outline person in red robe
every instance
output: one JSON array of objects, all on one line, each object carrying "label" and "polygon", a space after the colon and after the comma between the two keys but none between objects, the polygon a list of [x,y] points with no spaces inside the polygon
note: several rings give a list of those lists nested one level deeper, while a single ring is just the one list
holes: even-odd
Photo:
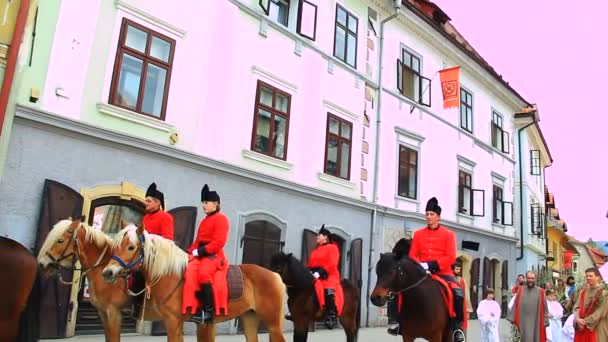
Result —
[{"label": "person in red robe", "polygon": [[157,184],[153,183],[147,188],[145,203],[145,214],[142,220],[143,226],[147,233],[158,235],[170,240],[174,240],[174,227],[173,216],[165,211],[164,198],[164,194],[157,190]]},{"label": "person in red robe", "polygon": [[587,286],[582,289],[576,301],[573,311],[574,317],[575,333],[574,342],[603,342],[602,338],[598,338],[597,330],[599,321],[600,322],[603,314],[602,305],[602,286],[600,285],[601,277],[599,270],[594,267],[586,269],[585,274],[586,282]]},{"label": "person in red robe", "polygon": [[206,217],[201,221],[196,238],[188,250],[191,258],[186,268],[183,295],[182,314],[192,314],[192,321],[198,324],[203,323],[212,323],[214,315],[222,308],[227,315],[227,303],[220,303],[214,304],[214,277],[217,271],[226,273],[229,263],[223,249],[228,239],[229,227],[229,220],[220,210],[220,196],[214,191],[210,191],[206,183],[201,192],[201,200]]},{"label": "person in red robe", "polygon": [[[157,189],[157,185],[153,182],[148,188],[145,195],[145,213],[142,219],[143,226],[147,233],[158,235],[170,240],[174,240],[174,223],[172,215],[164,211],[164,194]],[[145,288],[145,280],[141,271],[135,271],[133,275],[131,286],[131,291],[135,293],[142,293],[133,300],[136,317],[139,317],[144,296],[142,292]]]},{"label": "person in red robe", "polygon": [[[456,317],[450,319],[450,327],[454,342],[465,342],[465,337],[462,327],[464,320],[464,293],[452,270],[452,266],[456,260],[456,240],[454,232],[440,225],[441,208],[438,204],[438,200],[434,197],[427,201],[426,210],[426,215],[427,227],[416,231],[413,237],[409,253],[409,257],[420,264],[426,271],[439,276],[451,284],[454,299],[453,300]],[[400,333],[399,324],[397,323],[389,327],[389,333],[394,335]]]},{"label": "person in red robe", "polygon": [[307,266],[315,278],[314,287],[321,310],[325,310],[326,317],[325,324],[328,329],[333,329],[337,324],[337,318],[341,312],[344,298],[341,283],[340,273],[338,269],[340,254],[338,247],[332,240],[332,233],[327,229],[323,225],[319,231],[316,240],[317,246],[311,253]]}]

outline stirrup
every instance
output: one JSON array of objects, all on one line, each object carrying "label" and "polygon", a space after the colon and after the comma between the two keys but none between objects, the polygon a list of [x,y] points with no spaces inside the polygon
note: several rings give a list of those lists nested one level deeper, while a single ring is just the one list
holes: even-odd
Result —
[{"label": "stirrup", "polygon": [[337,317],[328,317],[330,316],[326,317],[325,322],[324,321],[326,328],[327,328],[331,330],[336,327],[338,322],[337,321]]},{"label": "stirrup", "polygon": [[389,324],[389,327],[387,328],[387,332],[391,335],[395,336],[399,336],[400,324],[398,323],[394,324]]},{"label": "stirrup", "polygon": [[466,342],[466,339],[464,333],[462,329],[458,328],[459,329],[455,329],[452,334],[453,340],[455,342]]}]

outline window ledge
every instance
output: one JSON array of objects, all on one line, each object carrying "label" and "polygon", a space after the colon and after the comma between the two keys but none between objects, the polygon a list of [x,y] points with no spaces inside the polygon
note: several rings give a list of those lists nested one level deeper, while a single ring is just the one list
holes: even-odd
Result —
[{"label": "window ledge", "polygon": [[293,164],[279,159],[275,158],[253,151],[246,149],[242,149],[242,157],[253,160],[275,167],[289,171],[293,168]]},{"label": "window ledge", "polygon": [[156,119],[125,109],[112,105],[99,102],[101,103],[97,103],[97,108],[99,112],[106,115],[111,116],[128,121],[153,128],[165,132],[171,132],[175,130],[174,126],[158,119]]},{"label": "window ledge", "polygon": [[328,100],[323,100],[322,103],[324,106],[335,114],[342,114],[342,115],[347,117],[354,121],[357,121],[359,117],[360,116],[352,112],[347,109],[340,106]]},{"label": "window ledge", "polygon": [[499,232],[504,233],[506,228],[506,226],[505,225],[493,222],[492,225],[493,229],[495,232]]},{"label": "window ledge", "polygon": [[395,195],[395,199],[400,201],[409,202],[417,204],[420,204],[420,201],[418,199],[414,199],[406,197],[404,197],[399,195]]},{"label": "window ledge", "polygon": [[297,92],[298,88],[298,86],[286,80],[285,80],[278,76],[270,72],[259,67],[260,66],[255,66],[255,65],[251,67],[251,70],[253,74],[257,74],[275,82],[276,82],[282,86],[291,90],[295,92]]},{"label": "window ledge", "polygon": [[115,7],[128,13],[144,20],[149,23],[158,27],[174,35],[179,38],[184,38],[186,34],[186,31],[177,27],[158,18],[149,14],[145,11],[135,7],[124,0],[115,0]]},{"label": "window ledge", "polygon": [[472,221],[474,220],[474,216],[473,216],[459,212],[457,212],[456,216],[460,218]]},{"label": "window ledge", "polygon": [[322,181],[338,185],[352,190],[356,189],[357,185],[357,184],[354,183],[334,176],[319,172],[318,175],[318,179]]}]

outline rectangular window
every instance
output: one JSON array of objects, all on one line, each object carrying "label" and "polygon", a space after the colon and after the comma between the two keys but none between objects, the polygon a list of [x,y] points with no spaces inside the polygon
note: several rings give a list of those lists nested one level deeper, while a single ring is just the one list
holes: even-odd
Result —
[{"label": "rectangular window", "polygon": [[167,101],[172,64],[176,41],[124,18],[123,18],[112,80],[109,102],[114,105],[163,120],[165,119]]},{"label": "rectangular window", "polygon": [[269,11],[268,16],[274,21],[281,24],[286,27],[288,26],[289,10],[290,4],[290,0],[270,0],[269,7]]},{"label": "rectangular window", "polygon": [[531,150],[530,153],[530,160],[531,174],[534,175],[538,176],[541,174],[540,155],[540,150]]},{"label": "rectangular window", "polygon": [[286,160],[289,126],[289,116],[291,95],[284,92],[261,81],[258,81],[257,85],[252,144],[251,150],[283,160]]},{"label": "rectangular window", "polygon": [[503,120],[501,116],[493,110],[492,117],[491,136],[492,142],[492,146],[504,153],[510,153],[510,148],[509,133],[503,130]]},{"label": "rectangular window", "polygon": [[421,75],[421,61],[419,57],[406,49],[402,49],[402,53],[401,60],[397,60],[397,87],[401,94],[406,97],[423,105],[430,107],[431,105],[431,80]]},{"label": "rectangular window", "polygon": [[493,188],[493,222],[496,223],[502,223],[503,219],[503,190],[501,187],[494,185]]},{"label": "rectangular window", "polygon": [[472,175],[465,171],[459,170],[458,204],[459,212],[465,214],[472,216],[485,216],[485,191],[483,190],[472,188]]},{"label": "rectangular window", "polygon": [[398,195],[406,198],[415,199],[417,198],[417,174],[418,156],[418,152],[402,145],[399,145],[399,159],[398,182]]},{"label": "rectangular window", "polygon": [[306,0],[302,0],[299,2],[298,13],[297,30],[296,30],[298,34],[311,40],[315,42],[316,36],[317,10],[317,5],[314,4]]},{"label": "rectangular window", "polygon": [[461,87],[460,90],[460,102],[461,100],[460,107],[460,127],[465,130],[471,133],[473,128],[472,124],[473,106],[473,97],[471,93]]},{"label": "rectangular window", "polygon": [[553,244],[553,254],[552,252],[555,261],[557,261],[558,255],[558,247],[557,242],[554,241]]},{"label": "rectangular window", "polygon": [[328,113],[327,126],[325,163],[324,172],[328,174],[348,180],[350,179],[350,164],[352,145],[352,124],[349,122],[338,117]]},{"label": "rectangular window", "polygon": [[531,212],[531,233],[540,237],[542,236],[542,227],[541,214],[542,216],[541,210],[541,206],[537,203],[533,203],[530,208]]},{"label": "rectangular window", "polygon": [[358,19],[344,8],[338,4],[336,10],[335,32],[334,41],[334,56],[349,65],[356,69],[357,42],[358,24]]}]

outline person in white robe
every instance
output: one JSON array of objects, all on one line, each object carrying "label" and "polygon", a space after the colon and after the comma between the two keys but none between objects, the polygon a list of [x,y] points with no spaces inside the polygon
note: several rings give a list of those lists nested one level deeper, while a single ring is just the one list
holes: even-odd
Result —
[{"label": "person in white robe", "polygon": [[574,340],[575,332],[574,323],[574,319],[575,315],[571,314],[564,323],[564,324],[562,328],[562,342],[573,342]]},{"label": "person in white robe", "polygon": [[479,304],[476,312],[480,326],[481,342],[498,342],[500,341],[498,328],[501,315],[501,309],[499,304],[494,299],[494,291],[488,288],[487,292],[486,299],[482,300]]},{"label": "person in white robe", "polygon": [[551,331],[551,335],[547,334],[547,337],[551,336],[551,339],[546,338],[552,342],[561,342],[562,332],[562,318],[564,310],[561,304],[557,299],[557,294],[555,290],[546,290],[546,294],[548,311],[549,315],[548,316],[550,325],[546,328]]}]

